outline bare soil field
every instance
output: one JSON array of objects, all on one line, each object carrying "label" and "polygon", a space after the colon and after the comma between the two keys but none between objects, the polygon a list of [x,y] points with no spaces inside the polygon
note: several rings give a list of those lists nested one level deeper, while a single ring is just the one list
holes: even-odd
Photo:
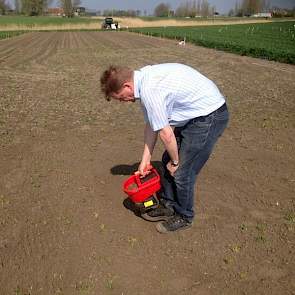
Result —
[{"label": "bare soil field", "polygon": [[[35,32],[0,41],[0,295],[72,295],[117,294],[121,295],[188,294],[201,295],[240,294],[295,295],[295,158],[294,154],[295,122],[295,66],[244,57],[190,45],[179,47],[173,41],[153,38],[124,32]],[[108,64],[121,64],[136,68],[149,64],[177,61],[193,66],[216,82],[226,97],[231,115],[230,125],[218,143],[213,155],[199,175],[195,201],[196,218],[192,229],[167,235],[157,233],[155,225],[136,216],[124,205],[126,197],[122,191],[122,182],[136,170],[142,152],[143,118],[139,105],[105,101],[99,89],[99,76]],[[159,165],[163,148],[159,142],[154,157],[154,165]]]}]

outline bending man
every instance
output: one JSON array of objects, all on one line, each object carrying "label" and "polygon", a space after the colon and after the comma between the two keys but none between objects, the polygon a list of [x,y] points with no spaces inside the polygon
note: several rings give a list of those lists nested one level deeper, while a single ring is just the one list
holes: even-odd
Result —
[{"label": "bending man", "polygon": [[158,134],[165,147],[165,151],[162,159],[165,169],[165,173],[162,180],[163,194],[159,207],[147,213],[145,218],[150,221],[161,221],[156,225],[158,232],[165,233],[188,228],[192,225],[194,214],[194,191],[197,175],[208,159],[218,138],[223,132],[227,125],[229,116],[224,97],[214,83],[196,70],[183,64],[171,63],[146,66],[136,71],[123,67],[110,66],[101,76],[101,88],[107,99],[111,98],[125,102],[134,102],[138,100],[142,107],[146,124],[144,134],[144,149],[140,165],[138,169],[141,175],[145,175],[145,171],[150,162]]}]

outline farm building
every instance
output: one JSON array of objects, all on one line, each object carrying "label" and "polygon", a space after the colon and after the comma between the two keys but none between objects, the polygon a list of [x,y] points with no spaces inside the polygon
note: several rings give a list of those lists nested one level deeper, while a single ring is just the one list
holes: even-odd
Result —
[{"label": "farm building", "polygon": [[85,7],[75,7],[74,10],[74,14],[77,16],[81,16],[85,15],[86,11]]},{"label": "farm building", "polygon": [[53,16],[61,16],[65,13],[64,12],[63,8],[59,7],[51,7],[53,8],[48,8],[47,10],[47,14]]},{"label": "farm building", "polygon": [[263,12],[265,13],[257,13],[251,16],[253,17],[257,17],[270,18],[272,17],[272,13],[268,12]]}]

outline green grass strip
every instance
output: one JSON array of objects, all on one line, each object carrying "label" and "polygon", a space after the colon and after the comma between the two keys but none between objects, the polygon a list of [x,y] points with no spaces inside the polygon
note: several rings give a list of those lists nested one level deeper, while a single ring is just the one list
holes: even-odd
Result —
[{"label": "green grass strip", "polygon": [[20,35],[26,33],[26,31],[0,31],[0,40],[3,39],[9,38]]},{"label": "green grass strip", "polygon": [[4,26],[15,25],[32,27],[37,26],[57,25],[76,24],[83,24],[96,23],[100,24],[102,20],[96,19],[92,19],[89,17],[79,17],[67,18],[52,16],[36,16],[32,17],[26,16],[1,16],[0,19],[0,26]]},{"label": "green grass strip", "polygon": [[186,41],[194,44],[238,54],[282,62],[286,63],[295,64],[295,21],[289,21],[287,22],[279,22],[259,24],[243,24],[233,25],[211,26],[183,27],[148,28],[142,28],[132,29],[131,31],[155,36],[180,40],[186,39]]}]

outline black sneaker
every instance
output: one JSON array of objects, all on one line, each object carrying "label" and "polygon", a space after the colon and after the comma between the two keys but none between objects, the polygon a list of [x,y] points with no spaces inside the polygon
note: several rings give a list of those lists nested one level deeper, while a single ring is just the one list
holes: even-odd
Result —
[{"label": "black sneaker", "polygon": [[184,218],[179,215],[175,215],[171,217],[166,221],[161,222],[156,225],[156,229],[161,233],[165,233],[177,231],[186,229],[191,227],[192,226],[192,222],[190,222]]},{"label": "black sneaker", "polygon": [[174,215],[174,211],[173,208],[164,206],[160,203],[158,207],[147,212],[141,215],[145,220],[152,221],[166,221]]}]

